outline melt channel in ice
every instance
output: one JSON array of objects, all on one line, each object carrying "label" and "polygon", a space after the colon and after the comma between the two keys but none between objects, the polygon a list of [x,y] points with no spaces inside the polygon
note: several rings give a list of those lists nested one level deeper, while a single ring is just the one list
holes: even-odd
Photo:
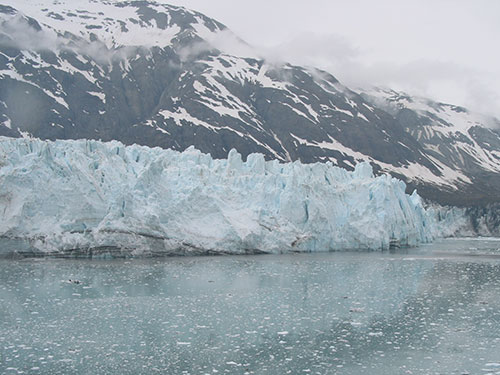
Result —
[{"label": "melt channel in ice", "polygon": [[406,195],[404,182],[386,175],[374,177],[370,164],[360,163],[352,173],[327,163],[304,164],[297,162],[283,164],[276,161],[265,161],[262,154],[250,154],[245,163],[235,150],[230,151],[226,160],[215,160],[193,148],[180,152],[134,145],[127,146],[115,141],[106,143],[88,140],[45,141],[33,139],[16,139],[1,137],[0,145],[0,253],[19,252],[82,254],[110,253],[132,255],[162,254],[267,253],[325,251],[355,249],[388,249],[392,243],[411,246],[432,240],[432,224],[417,194]]}]

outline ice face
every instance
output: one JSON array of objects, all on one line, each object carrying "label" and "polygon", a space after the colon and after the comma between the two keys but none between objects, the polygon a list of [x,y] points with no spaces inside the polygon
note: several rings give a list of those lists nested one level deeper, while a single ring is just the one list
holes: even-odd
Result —
[{"label": "ice face", "polygon": [[139,255],[159,252],[171,254],[287,252],[327,251],[346,249],[386,249],[393,243],[412,246],[432,240],[434,222],[426,212],[418,196],[405,194],[405,183],[386,175],[374,177],[369,163],[360,163],[352,173],[326,163],[307,164],[265,161],[262,154],[251,154],[245,162],[235,150],[230,151],[226,160],[215,160],[192,147],[181,152],[111,142],[107,143],[87,140],[49,142],[40,140],[0,138],[0,234],[4,239],[3,252],[18,251],[64,252],[79,254],[102,250]]}]

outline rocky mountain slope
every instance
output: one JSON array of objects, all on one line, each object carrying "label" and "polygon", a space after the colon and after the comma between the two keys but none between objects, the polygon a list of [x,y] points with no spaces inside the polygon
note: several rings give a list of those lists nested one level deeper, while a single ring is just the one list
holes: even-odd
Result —
[{"label": "rocky mountain slope", "polygon": [[387,172],[407,181],[409,193],[416,187],[422,196],[443,204],[480,205],[500,201],[500,134],[488,128],[489,124],[456,107],[439,104],[429,105],[424,109],[391,99],[391,94],[369,91],[360,94],[344,86],[330,74],[316,69],[265,61],[223,25],[197,12],[149,1],[120,2],[91,0],[29,2],[25,0],[6,0],[0,8],[0,135],[16,137],[30,135],[44,139],[102,139],[182,150],[192,145],[216,158],[226,157],[230,148],[235,148],[245,157],[254,152],[263,153],[268,159],[330,162],[351,170],[359,161],[369,161],[377,173]]},{"label": "rocky mountain slope", "polygon": [[363,91],[362,96],[374,104],[392,114],[405,131],[413,136],[425,150],[431,158],[439,160],[449,168],[456,171],[462,171],[470,178],[470,183],[466,185],[469,200],[483,199],[485,201],[495,202],[499,199],[494,193],[500,185],[500,121],[495,118],[470,111],[465,108],[449,104],[436,102],[429,99],[414,96],[388,89],[373,88]]}]

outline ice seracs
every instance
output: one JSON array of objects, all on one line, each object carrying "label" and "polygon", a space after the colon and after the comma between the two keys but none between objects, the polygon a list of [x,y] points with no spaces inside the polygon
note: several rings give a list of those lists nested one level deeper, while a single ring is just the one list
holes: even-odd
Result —
[{"label": "ice seracs", "polygon": [[261,253],[324,251],[348,249],[387,249],[392,244],[413,246],[432,239],[433,222],[426,212],[417,194],[406,195],[404,183],[387,175],[374,177],[369,163],[358,164],[352,173],[326,163],[305,164],[265,161],[262,154],[250,154],[245,162],[235,150],[230,151],[227,159],[218,160],[193,148],[180,152],[134,145],[126,146],[118,142],[78,141],[44,141],[32,139],[0,138],[0,235],[2,239],[1,252],[27,251],[84,255],[109,252],[130,255],[152,254]]}]

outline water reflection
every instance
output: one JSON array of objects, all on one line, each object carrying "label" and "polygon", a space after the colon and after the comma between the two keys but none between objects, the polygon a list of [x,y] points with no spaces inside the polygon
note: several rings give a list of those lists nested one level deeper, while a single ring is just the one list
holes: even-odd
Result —
[{"label": "water reflection", "polygon": [[[0,261],[0,373],[86,373],[241,374],[466,374],[500,372],[500,262],[490,258],[419,257],[418,253],[388,254],[348,253],[278,256],[179,258],[128,261],[44,260]],[[432,254],[428,247],[420,254]],[[435,252],[450,251],[434,247]]]}]

